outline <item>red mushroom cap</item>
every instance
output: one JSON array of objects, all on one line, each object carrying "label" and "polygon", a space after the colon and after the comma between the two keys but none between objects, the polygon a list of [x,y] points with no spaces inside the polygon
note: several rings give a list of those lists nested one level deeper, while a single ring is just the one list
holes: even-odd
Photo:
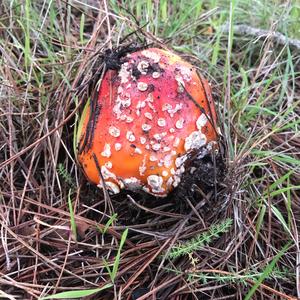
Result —
[{"label": "red mushroom cap", "polygon": [[88,179],[95,184],[102,183],[93,156],[97,157],[106,186],[116,194],[123,188],[132,189],[142,189],[157,196],[165,196],[179,184],[182,175],[185,171],[185,162],[193,151],[200,151],[204,146],[214,149],[217,140],[216,125],[216,114],[210,87],[207,81],[198,75],[195,67],[171,52],[155,48],[151,48],[126,55],[127,56],[119,71],[108,70],[105,74],[100,86],[98,99],[96,103],[87,103],[81,119],[78,134],[78,143],[79,149],[78,160],[81,164]]}]

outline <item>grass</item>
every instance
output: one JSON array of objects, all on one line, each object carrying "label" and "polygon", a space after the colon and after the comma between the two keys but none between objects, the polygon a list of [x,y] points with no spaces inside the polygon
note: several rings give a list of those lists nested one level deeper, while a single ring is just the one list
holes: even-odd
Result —
[{"label": "grass", "polygon": [[70,215],[70,220],[71,230],[73,235],[73,239],[76,240],[77,240],[77,229],[76,224],[74,211],[71,198],[71,190],[69,190],[68,197],[68,204]]},{"label": "grass", "polygon": [[186,255],[191,255],[197,251],[201,250],[203,247],[211,243],[214,239],[218,238],[224,233],[228,232],[232,224],[232,220],[231,219],[227,219],[221,222],[220,220],[218,224],[213,224],[209,229],[209,230],[198,235],[197,235],[191,239],[186,242],[177,244],[177,245],[172,246],[172,247],[168,255],[171,259],[175,259],[181,256]]},{"label": "grass", "polygon": [[99,288],[86,290],[74,291],[64,292],[57,294],[41,298],[40,300],[53,299],[75,299],[80,298],[81,300],[84,296],[85,297],[91,296],[104,290],[108,288],[112,287],[112,284],[108,284],[101,288]]},{"label": "grass", "polygon": [[128,229],[126,229],[123,233],[121,239],[119,249],[118,249],[116,257],[114,259],[113,268],[111,269],[107,262],[104,259],[105,265],[105,266],[109,274],[111,280],[114,284],[117,275],[118,269],[120,263],[121,251],[123,247],[127,237],[128,233]]},{"label": "grass", "polygon": [[[163,299],[219,299],[226,297],[233,299],[295,299],[300,296],[300,258],[299,254],[300,206],[299,180],[300,174],[300,136],[299,49],[278,43],[274,37],[260,37],[236,32],[236,25],[243,24],[255,28],[279,32],[293,39],[300,39],[300,7],[297,1],[286,2],[257,0],[213,1],[154,1],[144,0],[95,2],[74,1],[68,2],[45,0],[33,1],[5,0],[0,3],[0,265],[0,296],[9,299],[39,299],[88,297],[112,299],[132,299],[139,294],[140,299],[147,299],[154,295]],[[197,208],[203,199],[200,194],[198,199],[144,199],[140,194],[132,195],[135,201],[130,203],[126,194],[109,197],[86,181],[74,158],[76,136],[73,132],[78,125],[79,114],[90,95],[89,87],[95,83],[93,77],[101,61],[101,53],[111,45],[116,46],[136,43],[163,44],[194,63],[212,84],[220,118],[220,125],[225,139],[227,174],[223,184],[218,188],[217,199],[207,193],[205,206]],[[232,220],[231,230],[222,230],[203,245],[201,237],[215,226],[221,226],[226,219]],[[179,247],[186,255],[171,256]]]},{"label": "grass", "polygon": [[274,258],[269,264],[265,267],[263,272],[255,282],[254,284],[245,296],[245,298],[243,299],[247,300],[251,299],[255,293],[255,292],[260,286],[265,279],[267,277],[268,277],[273,270],[276,265],[277,262],[283,254],[287,251],[288,247],[288,245],[286,245]]}]

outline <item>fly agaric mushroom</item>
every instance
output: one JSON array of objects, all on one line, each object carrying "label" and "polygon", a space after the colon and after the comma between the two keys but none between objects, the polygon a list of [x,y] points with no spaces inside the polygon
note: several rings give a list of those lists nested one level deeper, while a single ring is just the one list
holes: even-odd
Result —
[{"label": "fly agaric mushroom", "polygon": [[141,189],[154,195],[164,197],[180,183],[187,162],[192,153],[212,151],[217,150],[216,114],[210,87],[207,81],[200,76],[192,65],[171,52],[155,48],[151,48],[132,53],[123,58],[119,70],[107,70],[100,85],[97,100],[87,102],[82,115],[77,135],[78,152],[77,157],[88,179],[93,183],[102,185],[104,180],[106,187],[114,193],[118,193],[122,189],[136,190]]}]

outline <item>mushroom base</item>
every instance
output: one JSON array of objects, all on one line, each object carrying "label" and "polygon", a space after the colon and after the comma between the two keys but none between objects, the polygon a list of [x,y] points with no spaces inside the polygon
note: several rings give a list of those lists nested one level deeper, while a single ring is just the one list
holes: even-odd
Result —
[{"label": "mushroom base", "polygon": [[182,175],[180,183],[176,189],[172,192],[170,196],[175,196],[180,199],[184,199],[186,197],[194,199],[203,193],[208,193],[209,191],[216,190],[225,177],[226,169],[223,156],[215,150],[209,150],[205,147],[200,148],[195,153],[191,154],[189,159],[185,162],[185,171]]},{"label": "mushroom base", "polygon": [[149,199],[150,198],[161,198],[168,202],[166,199],[178,199],[181,201],[187,198],[191,200],[199,199],[203,193],[206,194],[212,190],[216,191],[225,178],[226,171],[226,167],[223,156],[215,149],[212,149],[211,145],[205,146],[200,148],[189,154],[184,164],[184,172],[180,176],[180,181],[177,187],[165,197],[163,197],[146,192],[141,189],[124,189],[123,193],[132,193],[141,196],[137,198]]},{"label": "mushroom base", "polygon": [[[135,191],[129,190],[124,190],[119,194],[112,196],[112,200],[115,210],[118,214],[122,223],[127,225],[136,224],[143,224],[156,215],[156,211],[169,211],[173,213],[179,213],[185,215],[190,213],[191,208],[190,204],[194,205],[201,212],[205,212],[209,213],[209,218],[221,212],[220,206],[225,204],[218,200],[223,198],[219,196],[224,192],[223,185],[226,173],[226,166],[222,155],[209,147],[202,147],[189,156],[184,165],[186,171],[182,174],[181,181],[175,189],[164,198],[152,195],[140,189]],[[161,230],[163,225],[157,225]]]}]

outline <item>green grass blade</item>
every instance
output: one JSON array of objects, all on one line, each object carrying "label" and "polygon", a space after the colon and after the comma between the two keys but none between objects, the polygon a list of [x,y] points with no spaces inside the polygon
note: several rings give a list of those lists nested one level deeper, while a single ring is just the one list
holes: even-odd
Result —
[{"label": "green grass blade", "polygon": [[109,219],[105,225],[105,227],[103,229],[99,227],[98,228],[99,231],[103,234],[105,234],[110,226],[114,223],[113,222],[117,220],[117,215],[116,213],[112,215]]},{"label": "green grass blade", "polygon": [[72,191],[70,190],[69,189],[68,198],[68,205],[70,213],[70,219],[71,229],[75,239],[77,239],[77,229],[75,219],[74,212],[72,204],[71,195]]},{"label": "green grass blade", "polygon": [[103,263],[109,275],[112,282],[114,281],[114,277],[113,276],[112,271],[107,260],[104,258],[103,259]]},{"label": "green grass blade", "polygon": [[256,281],[245,297],[244,300],[248,300],[252,299],[252,297],[257,289],[258,289],[260,285],[264,280],[267,276],[268,277],[274,268],[276,264],[281,257],[286,251],[288,248],[290,244],[287,244],[274,258],[266,267],[264,271],[261,275]]},{"label": "green grass blade", "polygon": [[256,226],[256,234],[255,232],[256,239],[258,237],[261,227],[263,223],[264,218],[266,210],[266,205],[262,204],[261,206],[259,215]]},{"label": "green grass blade", "polygon": [[26,0],[25,3],[25,11],[26,25],[25,36],[25,40],[24,51],[25,49],[24,55],[25,63],[25,67],[28,68],[31,61],[31,57],[30,42],[30,5],[30,0]]},{"label": "green grass blade", "polygon": [[39,300],[56,299],[68,299],[72,298],[73,299],[85,297],[90,296],[94,294],[114,286],[110,283],[100,288],[83,290],[73,291],[68,291],[40,298]]},{"label": "green grass blade", "polygon": [[115,258],[115,261],[113,266],[112,275],[113,279],[115,279],[118,269],[120,261],[121,251],[126,240],[128,232],[128,227],[123,233],[121,239],[119,247],[117,254]]},{"label": "green grass blade", "polygon": [[80,21],[80,40],[81,44],[84,44],[84,31],[85,19],[85,15],[86,14],[82,13]]}]

